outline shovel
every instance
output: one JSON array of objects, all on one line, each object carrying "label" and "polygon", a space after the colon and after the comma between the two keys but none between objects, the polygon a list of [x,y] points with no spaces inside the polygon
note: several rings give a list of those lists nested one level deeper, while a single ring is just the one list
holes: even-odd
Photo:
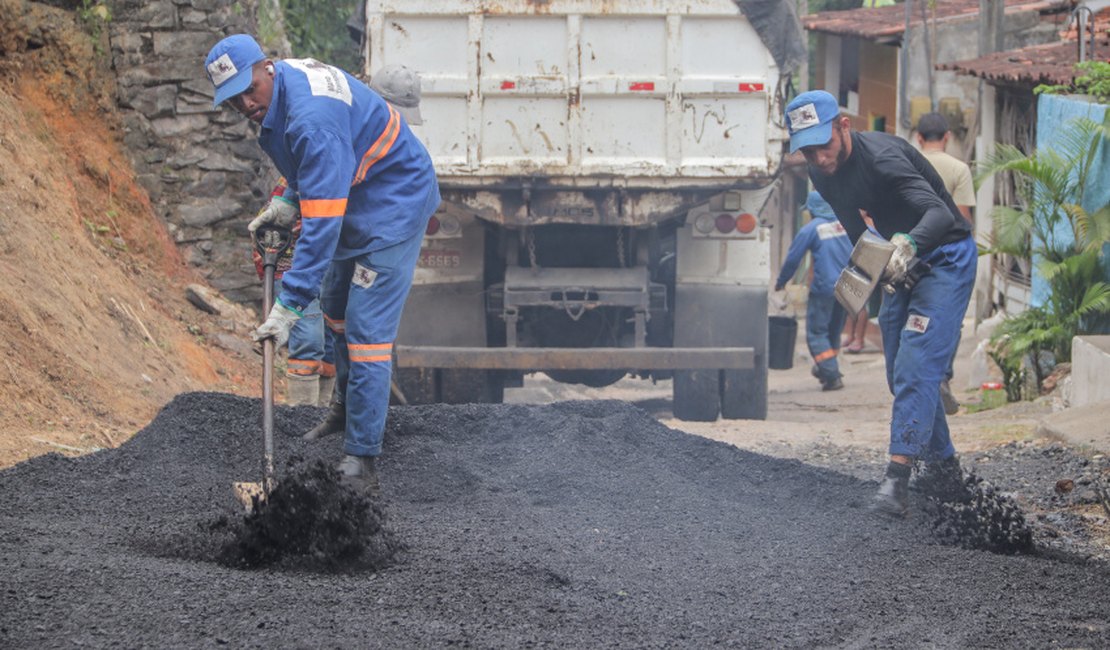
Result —
[{"label": "shovel", "polygon": [[[237,482],[233,484],[233,490],[237,499],[242,503],[249,513],[264,501],[273,488],[273,374],[275,343],[273,337],[262,340],[263,372],[263,406],[262,417],[264,442],[263,465],[263,479],[262,483],[250,482]],[[254,244],[262,257],[263,271],[263,313],[268,315],[274,303],[274,280],[278,259],[291,245],[291,233],[289,229],[267,224],[258,228],[254,234]]]}]

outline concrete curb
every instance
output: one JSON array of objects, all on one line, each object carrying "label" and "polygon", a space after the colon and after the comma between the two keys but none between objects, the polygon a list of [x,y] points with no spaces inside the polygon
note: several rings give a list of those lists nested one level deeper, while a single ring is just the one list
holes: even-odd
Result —
[{"label": "concrete curb", "polygon": [[1086,446],[1103,453],[1110,453],[1110,401],[1103,401],[1070,408],[1043,417],[1038,424],[1037,433],[1073,445]]}]

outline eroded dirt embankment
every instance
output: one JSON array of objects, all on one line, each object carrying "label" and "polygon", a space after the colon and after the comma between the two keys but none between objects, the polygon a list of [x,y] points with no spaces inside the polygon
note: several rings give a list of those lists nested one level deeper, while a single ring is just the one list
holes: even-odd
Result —
[{"label": "eroded dirt embankment", "polygon": [[[221,394],[195,393],[178,397],[125,446],[73,460],[47,455],[0,473],[0,559],[6,570],[0,596],[0,645],[15,647],[100,646],[287,646],[425,647],[456,643],[488,647],[556,646],[803,647],[826,646],[1033,647],[1110,645],[1110,573],[1105,565],[1075,563],[1033,555],[1000,555],[932,542],[928,517],[893,524],[877,521],[864,510],[875,483],[749,452],[666,428],[638,409],[612,400],[535,406],[403,407],[392,410],[382,467],[384,523],[405,548],[386,569],[308,573],[289,566],[252,571],[227,568],[197,552],[210,542],[212,521],[235,514],[230,482],[258,479],[260,452],[259,401]],[[295,436],[323,414],[301,406],[277,411],[279,467],[291,456],[334,463],[340,452],[336,437],[307,444]]]}]

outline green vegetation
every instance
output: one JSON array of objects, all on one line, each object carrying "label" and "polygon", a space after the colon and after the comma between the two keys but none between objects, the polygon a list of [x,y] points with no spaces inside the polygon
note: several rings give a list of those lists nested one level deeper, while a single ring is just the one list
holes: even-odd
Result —
[{"label": "green vegetation", "polygon": [[353,74],[361,73],[362,63],[359,45],[350,38],[346,23],[358,4],[357,0],[341,0],[337,2],[326,0],[281,0],[286,34],[292,48],[293,55],[297,57],[310,57],[341,68]]},{"label": "green vegetation", "polygon": [[1034,93],[1061,94],[1084,94],[1092,96],[1101,103],[1110,103],[1110,62],[1098,60],[1090,60],[1075,64],[1076,76],[1073,83],[1064,85],[1048,85],[1042,84],[1034,88]]},{"label": "green vegetation", "polygon": [[82,0],[77,10],[78,16],[88,32],[93,43],[94,50],[98,56],[104,56],[106,52],[104,45],[107,24],[112,20],[111,9],[101,0]]},{"label": "green vegetation", "polygon": [[992,338],[992,356],[1003,372],[1008,399],[1021,399],[1026,372],[1034,372],[1038,388],[1043,380],[1040,359],[1043,352],[1052,352],[1057,362],[1071,361],[1071,339],[1077,334],[1091,333],[1110,312],[1110,285],[1103,280],[1107,275],[1102,252],[1104,243],[1110,242],[1110,203],[1089,212],[1082,204],[1088,182],[1097,171],[1095,164],[1100,146],[1106,146],[1110,133],[1109,125],[1083,119],[1074,121],[1057,149],[1039,151],[1027,155],[1011,145],[999,145],[997,152],[979,165],[978,180],[997,173],[1010,173],[1015,183],[1019,203],[1017,207],[997,206],[992,213],[994,221],[993,241],[989,251],[1035,260],[1050,289],[1046,303],[1005,319]]}]

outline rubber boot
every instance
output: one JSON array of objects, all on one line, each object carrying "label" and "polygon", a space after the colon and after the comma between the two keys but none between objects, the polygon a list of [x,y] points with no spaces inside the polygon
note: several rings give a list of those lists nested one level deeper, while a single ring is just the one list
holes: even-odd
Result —
[{"label": "rubber boot", "polygon": [[315,427],[302,436],[304,440],[315,440],[333,434],[345,432],[346,416],[345,405],[335,401],[333,401],[324,420]]},{"label": "rubber boot", "polygon": [[316,406],[319,401],[319,375],[313,375],[305,376],[297,375],[286,375],[287,383],[287,404],[291,406],[304,405]]},{"label": "rubber boot", "polygon": [[318,406],[322,407],[326,407],[330,405],[334,398],[334,393],[336,381],[336,377],[334,375],[330,377],[320,376],[319,381],[319,397]]},{"label": "rubber boot", "polygon": [[368,492],[372,495],[378,495],[380,488],[376,468],[376,457],[370,456],[362,456],[346,455],[337,467],[342,483],[356,490]]},{"label": "rubber boot", "polygon": [[908,510],[908,486],[910,475],[912,470],[911,466],[893,462],[888,463],[887,471],[871,504],[870,509],[872,513],[891,518],[904,518]]}]

